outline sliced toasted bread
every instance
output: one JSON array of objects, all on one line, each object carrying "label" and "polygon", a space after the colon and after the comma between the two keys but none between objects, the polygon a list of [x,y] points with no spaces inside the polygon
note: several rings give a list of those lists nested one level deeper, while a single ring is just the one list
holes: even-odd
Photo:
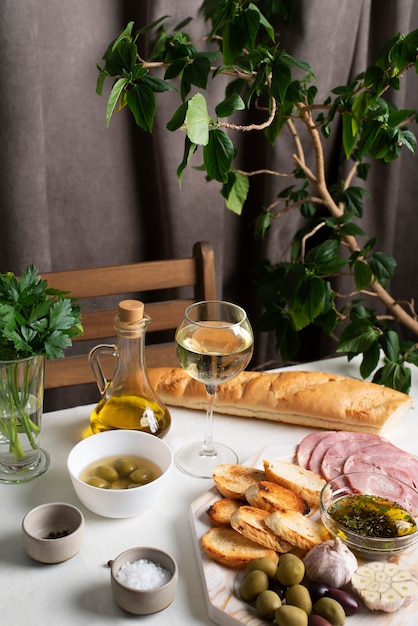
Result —
[{"label": "sliced toasted bread", "polygon": [[218,490],[224,497],[244,500],[247,488],[251,485],[265,479],[265,471],[242,465],[236,464],[221,464],[215,467],[213,474],[213,479]]},{"label": "sliced toasted bread", "polygon": [[231,524],[232,528],[249,539],[265,547],[270,548],[280,553],[286,553],[292,549],[294,546],[277,535],[265,524],[265,519],[271,514],[266,511],[245,505],[236,510],[231,517]]},{"label": "sliced toasted bread", "polygon": [[297,511],[303,514],[309,513],[310,508],[306,501],[298,494],[285,487],[270,481],[261,481],[250,486],[246,492],[246,500],[251,506],[271,512],[276,510],[287,511]]},{"label": "sliced toasted bread", "polygon": [[274,550],[266,548],[252,541],[231,528],[219,527],[214,527],[204,534],[201,541],[202,548],[210,558],[222,565],[235,569],[243,569],[251,560],[261,557],[269,557],[278,563],[278,555]]},{"label": "sliced toasted bread", "polygon": [[297,547],[305,550],[309,550],[324,540],[323,530],[322,526],[308,517],[303,515],[298,512],[283,512],[277,511],[267,515],[265,519],[265,524],[271,531],[292,544]]},{"label": "sliced toasted bread", "polygon": [[214,526],[230,526],[230,520],[233,513],[241,506],[245,504],[245,500],[240,500],[229,498],[221,498],[221,499],[214,501],[209,507],[206,512],[209,518]]},{"label": "sliced toasted bread", "polygon": [[308,502],[308,504],[315,507],[319,506],[319,499],[320,493],[326,482],[323,478],[311,471],[292,463],[281,460],[271,460],[273,461],[264,460],[264,469],[267,479],[291,490],[299,495]]}]

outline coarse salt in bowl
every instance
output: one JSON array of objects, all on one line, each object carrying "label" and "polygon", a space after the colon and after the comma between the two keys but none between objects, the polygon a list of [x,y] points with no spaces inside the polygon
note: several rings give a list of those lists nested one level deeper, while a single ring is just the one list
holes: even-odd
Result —
[{"label": "coarse salt in bowl", "polygon": [[151,614],[161,611],[171,604],[175,597],[178,579],[178,568],[176,562],[167,552],[151,547],[135,547],[122,553],[111,563],[111,586],[113,595],[116,602],[121,608],[130,613],[141,615]]}]

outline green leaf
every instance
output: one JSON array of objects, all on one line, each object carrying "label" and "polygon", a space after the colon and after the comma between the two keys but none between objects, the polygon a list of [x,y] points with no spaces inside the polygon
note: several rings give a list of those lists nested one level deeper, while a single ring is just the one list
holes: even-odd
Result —
[{"label": "green leaf", "polygon": [[209,134],[209,139],[203,150],[204,161],[204,165],[208,175],[212,179],[216,180],[224,184],[228,182],[228,174],[231,168],[234,151],[234,147],[230,139],[226,133],[219,129],[214,129]]},{"label": "green leaf", "polygon": [[400,346],[399,337],[396,331],[392,330],[388,330],[388,331],[384,333],[380,339],[380,344],[386,356],[389,360],[393,362],[397,362],[399,358],[400,354]]},{"label": "green leaf", "polygon": [[127,104],[134,117],[136,124],[145,131],[152,132],[154,119],[156,108],[156,102],[154,93],[150,87],[142,83],[134,85],[128,92],[127,97]]},{"label": "green leaf", "polygon": [[414,154],[416,153],[417,145],[417,141],[415,136],[411,131],[407,130],[401,130],[400,132],[399,139],[404,146]]},{"label": "green leaf", "polygon": [[221,118],[226,118],[236,111],[245,109],[245,104],[240,95],[235,93],[230,96],[217,105],[215,110],[218,117]]},{"label": "green leaf", "polygon": [[143,76],[142,76],[141,80],[143,84],[147,85],[153,92],[158,93],[167,92],[176,88],[170,83],[157,77],[151,76],[148,74]]},{"label": "green leaf", "polygon": [[371,269],[376,278],[382,281],[389,280],[394,277],[396,266],[396,260],[392,257],[382,252],[376,252],[368,258],[368,262]]},{"label": "green leaf", "polygon": [[363,91],[355,98],[351,108],[353,113],[351,121],[352,125],[352,132],[354,137],[356,137],[361,125],[363,118],[367,113],[370,105],[370,96],[367,92]]},{"label": "green leaf", "polygon": [[291,72],[288,66],[284,63],[280,63],[273,67],[271,81],[271,92],[276,101],[283,104],[285,101],[288,88],[291,82],[292,77]]},{"label": "green leaf", "polygon": [[380,358],[380,352],[379,347],[377,342],[374,342],[368,349],[363,352],[363,358],[360,367],[360,374],[364,380],[369,377],[378,365]]},{"label": "green leaf", "polygon": [[379,331],[371,326],[362,322],[354,322],[350,324],[342,331],[337,348],[337,352],[346,352],[358,354],[358,353],[367,351],[378,339],[379,335]]},{"label": "green leaf", "polygon": [[304,308],[308,315],[309,323],[314,321],[323,310],[324,301],[326,289],[325,282],[323,279],[315,276],[310,276],[302,283],[301,288],[298,293],[298,297],[303,304]]},{"label": "green leaf", "polygon": [[201,89],[206,89],[208,77],[210,72],[210,62],[208,58],[204,55],[200,55],[195,58],[192,62],[185,67],[184,72],[184,76],[191,84],[196,86]]},{"label": "green leaf", "polygon": [[256,5],[252,3],[250,3],[248,8],[253,11],[257,11],[259,18],[259,23],[264,27],[270,38],[273,42],[275,39],[275,32],[274,28],[266,18],[260,11]]},{"label": "green leaf", "polygon": [[185,122],[188,105],[188,103],[182,103],[178,109],[175,112],[172,117],[167,124],[166,128],[171,131],[174,131],[180,128]]},{"label": "green leaf", "polygon": [[353,130],[352,115],[345,112],[342,116],[342,131],[343,129],[342,137],[344,150],[346,159],[349,159],[355,145],[357,137],[357,131]]},{"label": "green leaf", "polygon": [[369,286],[371,281],[373,277],[372,271],[369,265],[363,260],[359,259],[354,264],[353,271],[354,269],[354,279],[357,291],[360,291],[364,289]]},{"label": "green leaf", "polygon": [[185,139],[184,148],[183,158],[181,163],[177,169],[177,175],[179,182],[180,189],[181,188],[183,176],[185,170],[197,148],[197,145],[191,142],[187,135],[186,135]]},{"label": "green leaf", "polygon": [[287,65],[292,66],[305,72],[313,78],[315,78],[315,75],[309,63],[299,60],[285,52],[281,52],[280,57],[281,61]]},{"label": "green leaf", "polygon": [[410,369],[399,363],[386,362],[384,366],[377,371],[373,379],[373,381],[379,384],[395,389],[404,393],[409,393],[411,386],[411,373]]},{"label": "green leaf", "polygon": [[222,194],[225,198],[227,208],[237,215],[241,215],[243,207],[248,195],[249,185],[248,176],[237,172],[230,172],[228,176],[228,181],[224,186],[222,190]]},{"label": "green leaf", "polygon": [[109,126],[110,121],[114,111],[123,91],[129,82],[127,78],[121,78],[116,81],[112,88],[107,104],[106,111],[106,125]]},{"label": "green leaf", "polygon": [[206,146],[209,141],[209,125],[212,121],[208,113],[205,99],[203,95],[198,93],[193,96],[189,102],[185,119],[186,131],[191,142],[200,145]]},{"label": "green leaf", "polygon": [[322,274],[332,274],[337,272],[349,262],[338,255],[339,245],[338,240],[327,240],[312,249],[306,254],[305,261],[306,266],[313,269]]}]

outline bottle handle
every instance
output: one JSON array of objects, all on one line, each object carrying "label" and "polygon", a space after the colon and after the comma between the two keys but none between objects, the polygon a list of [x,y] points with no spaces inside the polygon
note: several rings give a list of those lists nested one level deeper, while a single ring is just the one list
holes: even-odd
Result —
[{"label": "bottle handle", "polygon": [[108,380],[106,379],[102,365],[100,361],[101,356],[105,355],[109,355],[115,357],[117,356],[116,346],[108,344],[102,344],[93,348],[88,355],[88,359],[94,375],[96,380],[97,385],[101,395],[103,395],[108,384]]}]

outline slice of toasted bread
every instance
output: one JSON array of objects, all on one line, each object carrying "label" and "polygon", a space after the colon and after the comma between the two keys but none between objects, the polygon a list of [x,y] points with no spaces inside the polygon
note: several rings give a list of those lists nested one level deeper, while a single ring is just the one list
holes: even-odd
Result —
[{"label": "slice of toasted bread", "polygon": [[319,506],[319,499],[320,493],[326,482],[323,478],[311,471],[292,463],[281,460],[264,460],[264,469],[267,479],[291,490],[298,494],[307,501],[309,505],[316,507]]},{"label": "slice of toasted bread", "polygon": [[218,490],[224,497],[244,500],[247,488],[251,485],[265,479],[265,471],[242,465],[236,464],[221,464],[216,466],[213,472],[213,479]]},{"label": "slice of toasted bread", "polygon": [[206,512],[210,520],[214,526],[230,526],[230,520],[233,513],[241,506],[245,504],[245,500],[240,500],[229,498],[221,498],[221,499],[214,501],[209,507]]},{"label": "slice of toasted bread", "polygon": [[306,501],[298,494],[276,483],[269,481],[261,481],[250,486],[246,491],[246,500],[251,506],[271,512],[276,510],[287,511],[297,511],[303,514],[309,513],[310,509]]},{"label": "slice of toasted bread", "polygon": [[308,517],[303,515],[298,512],[283,512],[277,511],[266,516],[265,521],[266,526],[274,533],[301,549],[308,550],[321,543],[324,539],[322,526]]},{"label": "slice of toasted bread", "polygon": [[292,549],[293,545],[276,535],[265,523],[265,519],[271,514],[266,511],[245,505],[236,510],[231,517],[231,524],[232,528],[249,539],[261,545],[274,550],[280,553],[286,553]]},{"label": "slice of toasted bread", "polygon": [[278,554],[274,550],[266,548],[252,541],[231,528],[219,527],[213,527],[202,536],[201,544],[203,549],[210,558],[222,565],[235,569],[243,569],[251,560],[261,557],[269,557],[278,563]]}]

